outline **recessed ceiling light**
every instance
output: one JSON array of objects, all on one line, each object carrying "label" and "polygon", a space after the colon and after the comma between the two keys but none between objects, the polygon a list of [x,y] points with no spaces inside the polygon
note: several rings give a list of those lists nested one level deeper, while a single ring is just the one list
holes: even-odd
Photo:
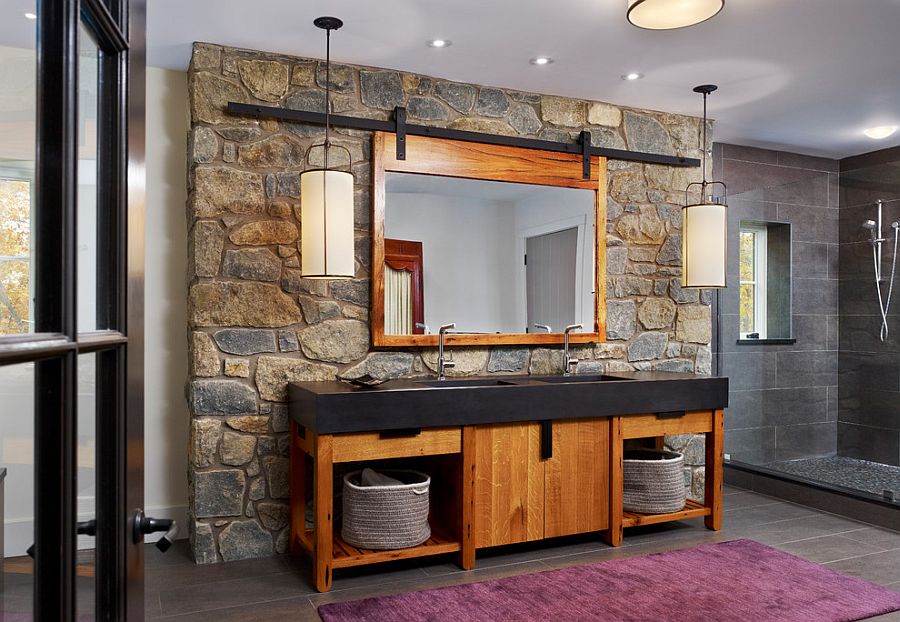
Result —
[{"label": "recessed ceiling light", "polygon": [[453,44],[451,41],[444,39],[435,39],[427,42],[427,46],[435,48],[444,48],[448,47]]},{"label": "recessed ceiling light", "polygon": [[643,74],[636,72],[630,72],[632,73],[623,74],[621,77],[623,80],[630,81],[634,81],[643,78]]},{"label": "recessed ceiling light", "polygon": [[33,20],[37,19],[37,15],[34,13],[28,12],[24,14],[24,17],[30,20]]},{"label": "recessed ceiling light", "polygon": [[552,58],[544,56],[540,56],[530,60],[530,64],[541,66],[551,64],[555,61]]},{"label": "recessed ceiling light", "polygon": [[868,128],[864,130],[865,135],[873,139],[884,139],[894,134],[898,128],[897,126],[878,126],[876,127]]}]

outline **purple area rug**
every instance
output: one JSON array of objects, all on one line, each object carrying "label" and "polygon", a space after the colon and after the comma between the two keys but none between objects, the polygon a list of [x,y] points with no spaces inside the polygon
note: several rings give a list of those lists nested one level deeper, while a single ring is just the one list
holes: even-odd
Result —
[{"label": "purple area rug", "polygon": [[750,540],[735,541],[470,584],[319,606],[318,611],[324,622],[388,622],[439,621],[468,622],[577,620],[630,621],[846,622],[858,620],[900,609],[899,593],[834,571]]}]

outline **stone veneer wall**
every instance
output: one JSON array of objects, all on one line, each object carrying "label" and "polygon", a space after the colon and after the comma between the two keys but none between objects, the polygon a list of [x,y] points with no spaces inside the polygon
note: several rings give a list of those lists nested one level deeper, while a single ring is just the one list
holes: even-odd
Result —
[{"label": "stone veneer wall", "polygon": [[[191,413],[190,468],[190,528],[194,557],[201,563],[272,555],[287,550],[289,493],[286,383],[293,380],[323,380],[366,373],[386,378],[433,374],[437,356],[433,350],[371,351],[368,327],[371,189],[370,132],[337,129],[334,142],[350,149],[356,184],[356,234],[357,278],[349,281],[309,281],[300,277],[298,249],[299,217],[299,171],[320,164],[321,150],[306,151],[323,136],[322,127],[230,116],[223,111],[229,100],[320,111],[324,109],[324,65],[319,61],[195,43],[190,71],[191,134],[189,144],[189,333],[191,357],[188,393]],[[694,290],[681,290],[681,196],[686,183],[699,180],[700,170],[613,161],[609,163],[608,246],[608,342],[578,348],[579,371],[665,370],[710,373],[710,301]],[[596,145],[700,158],[698,118],[449,81],[395,71],[337,65],[332,67],[334,112],[388,119],[394,107],[403,104],[416,122],[476,131],[570,141],[589,128]],[[453,348],[454,375],[557,372],[561,367],[561,348]],[[687,454],[686,484],[696,498],[702,495],[702,438],[674,437],[668,442]]]}]

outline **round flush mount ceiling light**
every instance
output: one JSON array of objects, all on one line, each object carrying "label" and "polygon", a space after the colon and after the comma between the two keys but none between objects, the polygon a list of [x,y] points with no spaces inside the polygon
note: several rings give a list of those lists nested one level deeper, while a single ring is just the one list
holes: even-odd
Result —
[{"label": "round flush mount ceiling light", "polygon": [[540,66],[544,66],[552,63],[555,61],[552,58],[544,56],[540,56],[530,59],[530,63],[534,65]]},{"label": "round flush mount ceiling light", "polygon": [[36,20],[38,16],[34,13],[28,12],[24,14],[24,18],[31,20]]},{"label": "round flush mount ceiling light", "polygon": [[864,129],[864,134],[868,137],[874,139],[884,139],[894,134],[898,128],[897,126],[879,126],[875,127]]},{"label": "round flush mount ceiling light", "polygon": [[427,46],[434,48],[444,48],[448,47],[453,44],[450,40],[442,39],[435,39],[427,42]]},{"label": "round flush mount ceiling light", "polygon": [[682,28],[694,25],[710,19],[720,12],[724,6],[724,0],[628,0],[627,19],[631,24],[642,29],[657,30],[666,30]]},{"label": "round flush mount ceiling light", "polygon": [[634,81],[643,78],[643,74],[636,72],[632,72],[630,73],[624,74],[621,76],[622,80],[629,81]]}]

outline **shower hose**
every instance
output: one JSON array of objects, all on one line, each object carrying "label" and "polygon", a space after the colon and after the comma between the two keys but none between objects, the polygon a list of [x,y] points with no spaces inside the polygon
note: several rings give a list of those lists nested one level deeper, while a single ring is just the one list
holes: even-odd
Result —
[{"label": "shower hose", "polygon": [[891,276],[885,303],[882,295],[880,279],[880,266],[878,260],[877,246],[873,243],[873,260],[875,272],[875,281],[882,321],[879,338],[883,342],[887,339],[889,332],[888,322],[887,318],[892,295],[898,246],[898,241],[900,225],[896,222],[891,225],[894,233],[894,246],[892,260]]}]

